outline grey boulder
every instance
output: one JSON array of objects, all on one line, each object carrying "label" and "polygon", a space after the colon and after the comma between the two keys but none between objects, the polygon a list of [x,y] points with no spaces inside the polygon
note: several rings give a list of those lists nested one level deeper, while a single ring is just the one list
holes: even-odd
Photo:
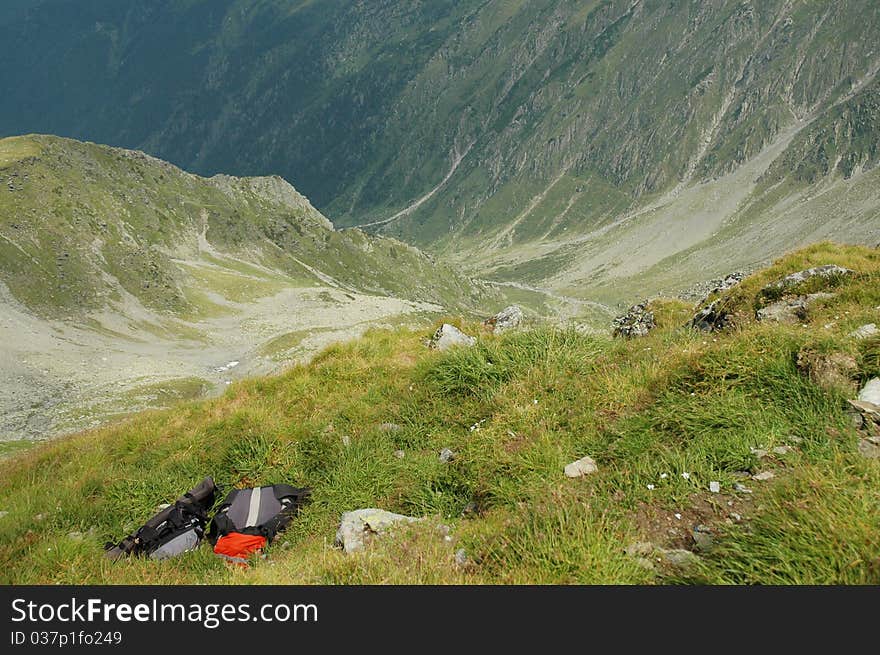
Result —
[{"label": "grey boulder", "polygon": [[858,401],[865,403],[870,403],[876,406],[880,407],[880,378],[875,377],[868,381],[864,387],[860,392],[858,396]]},{"label": "grey boulder", "polygon": [[880,334],[880,331],[874,323],[870,323],[860,327],[852,332],[848,335],[850,338],[861,339],[865,339]]},{"label": "grey boulder", "polygon": [[398,524],[407,524],[419,521],[422,519],[398,514],[375,508],[366,508],[343,513],[335,538],[335,545],[342,548],[347,553],[355,552],[363,549],[369,539],[373,536],[380,536],[387,533],[389,529]]},{"label": "grey boulder", "polygon": [[475,338],[464,333],[457,328],[445,322],[434,334],[430,341],[430,346],[435,349],[443,351],[453,347],[460,346],[466,347],[473,346],[476,342]]},{"label": "grey boulder", "polygon": [[486,321],[485,325],[492,327],[493,333],[499,334],[511,329],[514,329],[520,326],[524,318],[523,310],[518,305],[512,305],[507,307],[493,317]]},{"label": "grey boulder", "polygon": [[819,277],[829,280],[833,280],[852,275],[856,272],[852,270],[836,265],[824,265],[803,270],[786,276],[780,280],[765,287],[765,290],[783,290],[791,288],[814,277]]}]

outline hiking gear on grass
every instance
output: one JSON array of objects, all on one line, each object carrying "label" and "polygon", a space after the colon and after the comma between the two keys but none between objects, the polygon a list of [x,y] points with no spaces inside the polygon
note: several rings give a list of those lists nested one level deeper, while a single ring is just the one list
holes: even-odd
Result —
[{"label": "hiking gear on grass", "polygon": [[213,506],[217,489],[211,477],[206,477],[201,483],[182,496],[172,505],[160,511],[133,534],[128,536],[116,545],[109,543],[105,546],[107,557],[116,560],[128,556],[148,556],[154,559],[163,559],[176,556],[198,546],[202,539],[207,521],[207,512]]},{"label": "hiking gear on grass", "polygon": [[248,564],[247,558],[251,555],[260,551],[266,546],[267,542],[266,538],[260,535],[250,535],[233,532],[218,539],[214,549],[215,554],[224,558],[232,563],[245,566]]},{"label": "hiking gear on grass", "polygon": [[[271,486],[234,490],[227,495],[211,522],[209,538],[215,545],[215,553],[233,561],[244,560],[256,550],[270,543],[278,533],[286,527],[311,494],[311,490],[307,488],[296,488],[286,484],[279,484]],[[244,538],[247,536],[260,537],[265,541],[255,548],[256,540]]]}]

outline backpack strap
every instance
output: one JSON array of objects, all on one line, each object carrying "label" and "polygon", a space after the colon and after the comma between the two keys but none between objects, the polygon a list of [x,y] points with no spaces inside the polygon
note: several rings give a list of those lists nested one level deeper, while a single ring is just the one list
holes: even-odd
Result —
[{"label": "backpack strap", "polygon": [[311,488],[296,488],[286,484],[277,484],[272,487],[274,495],[282,506],[281,511],[260,527],[259,533],[271,542],[277,534],[287,526],[310,497],[311,493]]}]

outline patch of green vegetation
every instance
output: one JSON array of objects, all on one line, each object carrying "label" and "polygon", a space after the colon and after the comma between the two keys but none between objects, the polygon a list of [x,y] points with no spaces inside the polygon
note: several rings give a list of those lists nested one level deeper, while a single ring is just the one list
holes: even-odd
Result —
[{"label": "patch of green vegetation", "polygon": [[[880,520],[880,462],[862,457],[841,388],[823,386],[798,367],[799,352],[861,354],[859,378],[875,371],[876,342],[857,344],[847,336],[851,323],[833,316],[859,318],[880,304],[880,258],[875,250],[826,244],[792,254],[742,283],[737,299],[749,308],[763,284],[795,269],[834,260],[860,271],[802,326],[766,325],[747,319],[734,330],[708,335],[680,328],[686,307],[678,301],[654,301],[658,327],[643,339],[615,340],[546,327],[492,336],[478,324],[451,320],[480,339],[474,347],[437,353],[422,343],[432,329],[371,330],[357,341],[329,346],[308,365],[296,366],[281,375],[235,383],[222,397],[133,416],[124,423],[41,445],[0,464],[0,507],[11,513],[0,525],[0,579],[7,583],[767,583],[880,583],[876,526]],[[314,487],[313,501],[280,538],[292,548],[270,547],[267,561],[233,572],[205,548],[168,562],[137,560],[110,565],[101,556],[103,542],[121,537],[206,474],[226,488],[283,481]],[[393,534],[361,554],[351,556],[327,548],[342,511],[372,506],[429,518],[423,524]],[[632,542],[650,542],[662,548],[694,548],[692,533],[697,524],[712,530],[715,544],[686,571],[658,563],[651,570],[623,551]],[[583,479],[566,479],[564,465],[587,454],[597,462],[599,471]],[[453,566],[455,550],[462,546],[470,556],[467,567]],[[452,543],[437,537],[437,523],[451,525]],[[447,446],[456,453],[452,462],[442,463],[437,454]],[[744,478],[761,471],[776,474],[765,482]],[[39,531],[27,531],[35,514],[43,517]],[[80,541],[67,538],[71,530],[87,535]],[[399,431],[381,430],[385,422],[397,423]],[[720,493],[708,491],[712,481],[720,483]]]},{"label": "patch of green vegetation", "polygon": [[41,154],[41,149],[38,143],[27,137],[9,137],[0,140],[0,169],[4,168],[25,158],[37,157]]},{"label": "patch of green vegetation", "polygon": [[213,388],[213,384],[204,379],[196,377],[170,379],[166,381],[142,385],[129,390],[124,395],[123,402],[135,405],[146,403],[156,406],[165,407],[181,401],[192,400],[203,397]]}]

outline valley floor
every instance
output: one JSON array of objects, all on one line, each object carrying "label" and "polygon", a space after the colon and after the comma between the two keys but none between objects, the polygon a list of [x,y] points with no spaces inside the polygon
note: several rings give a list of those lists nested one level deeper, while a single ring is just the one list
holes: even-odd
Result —
[{"label": "valley floor", "polygon": [[442,309],[438,305],[356,293],[325,286],[288,287],[252,302],[235,303],[216,295],[211,299],[226,311],[188,321],[146,312],[134,302],[125,311],[94,314],[84,323],[42,320],[20,306],[8,293],[0,295],[0,415],[0,453],[29,445],[25,440],[42,439],[99,425],[111,418],[150,407],[163,407],[176,401],[221,393],[228,384],[245,377],[268,374],[307,358],[332,342],[356,338],[370,326],[393,326],[423,323]]}]

